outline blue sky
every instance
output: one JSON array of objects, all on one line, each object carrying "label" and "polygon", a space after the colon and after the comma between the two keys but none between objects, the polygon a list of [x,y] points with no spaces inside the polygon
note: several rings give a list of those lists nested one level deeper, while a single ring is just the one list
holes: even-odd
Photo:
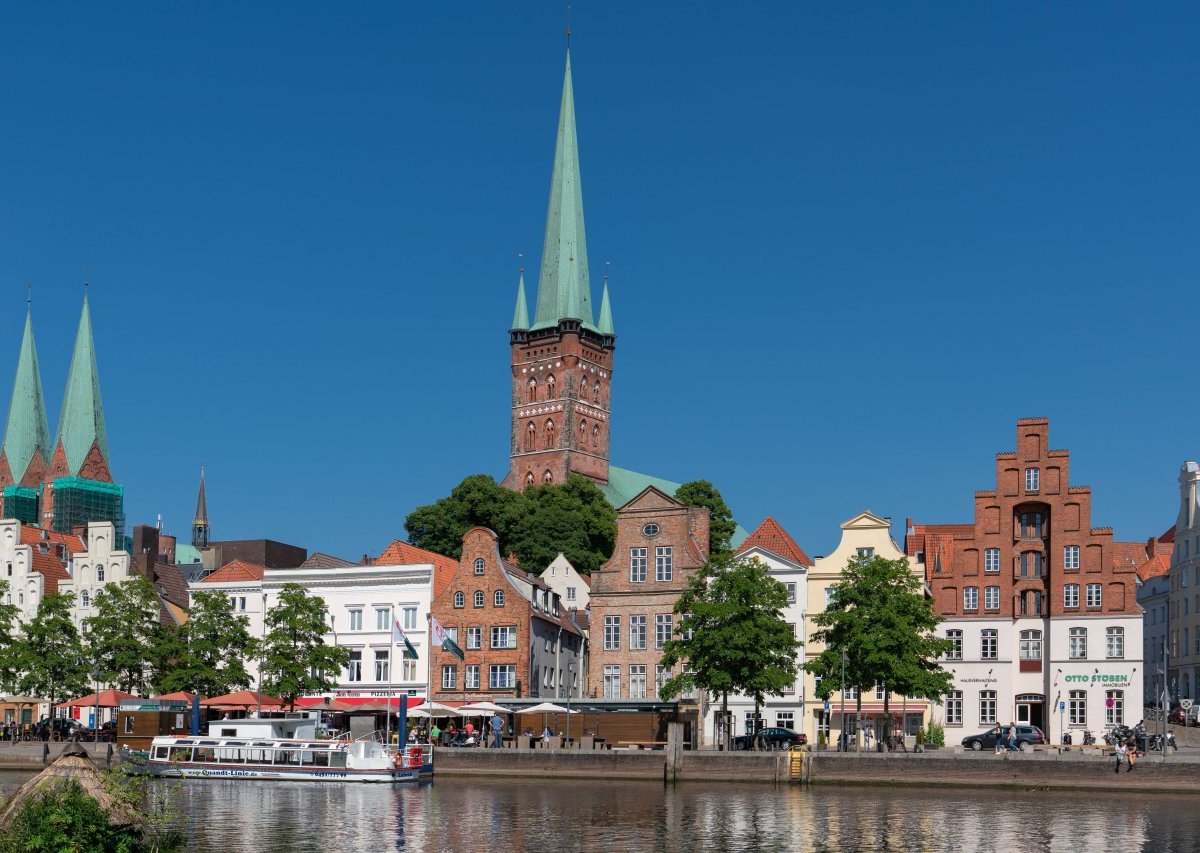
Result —
[{"label": "blue sky", "polygon": [[[993,484],[994,452],[1013,449],[1018,416],[1050,416],[1052,445],[1072,449],[1074,482],[1093,485],[1094,524],[1115,527],[1119,539],[1145,539],[1174,523],[1179,464],[1200,454],[1195,317],[1200,193],[1195,6],[743,3],[576,3],[573,65],[594,302],[608,260],[617,334],[612,452],[616,464],[675,480],[712,479],[748,529],[771,513],[815,556],[833,549],[840,522],[862,509],[929,522],[970,521],[973,491]],[[201,463],[207,466],[214,537],[271,537],[355,559],[403,534],[403,517],[475,471],[504,475],[508,442],[508,343],[520,251],[538,268],[563,66],[564,4],[212,3],[5,4],[0,16],[0,379],[14,371],[27,281],[32,283],[39,352],[54,429],[87,265],[114,475],[126,485],[130,523],[164,517],[166,529],[187,536]]]}]

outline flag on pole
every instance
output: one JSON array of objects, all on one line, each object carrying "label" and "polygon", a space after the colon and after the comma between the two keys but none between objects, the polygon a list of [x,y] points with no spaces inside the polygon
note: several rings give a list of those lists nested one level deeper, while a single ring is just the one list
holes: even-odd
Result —
[{"label": "flag on pole", "polygon": [[455,656],[460,660],[464,660],[465,656],[462,650],[453,639],[452,640],[443,627],[436,618],[431,617],[431,624],[433,640],[434,644],[439,646],[445,651]]},{"label": "flag on pole", "polygon": [[416,660],[418,656],[416,649],[406,635],[402,627],[399,619],[394,619],[392,634],[392,642],[402,644],[404,648],[404,656]]}]

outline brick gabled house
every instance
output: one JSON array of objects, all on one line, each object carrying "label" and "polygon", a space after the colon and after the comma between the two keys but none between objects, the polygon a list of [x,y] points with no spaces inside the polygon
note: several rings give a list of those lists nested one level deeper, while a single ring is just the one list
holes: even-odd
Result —
[{"label": "brick gabled house", "polygon": [[618,510],[616,543],[612,557],[591,576],[590,609],[591,639],[589,673],[593,698],[654,700],[659,687],[671,675],[659,665],[662,643],[671,636],[675,626],[674,606],[690,577],[707,561],[709,550],[709,509],[688,506],[651,485]]},{"label": "brick gabled house", "polygon": [[464,534],[462,555],[456,571],[433,600],[431,613],[464,652],[464,661],[439,648],[431,649],[430,696],[436,701],[465,701],[528,697],[561,698],[584,695],[586,642],[583,634],[552,589],[532,573],[527,573],[501,559],[496,533],[480,526]]},{"label": "brick gabled house", "polygon": [[996,485],[974,495],[974,521],[967,524],[916,524],[908,520],[905,551],[921,565],[943,623],[938,630],[953,640],[956,649],[943,665],[955,675],[955,688],[943,707],[947,729],[973,734],[998,722],[1036,725],[1058,742],[1064,730],[1089,728],[1096,732],[1109,723],[1136,722],[1142,694],[1142,615],[1136,600],[1137,570],[1147,557],[1145,542],[1115,542],[1112,528],[1091,526],[1091,488],[1069,482],[1070,451],[1050,448],[1048,419],[1026,418],[1017,421],[1016,450],[996,454]]}]

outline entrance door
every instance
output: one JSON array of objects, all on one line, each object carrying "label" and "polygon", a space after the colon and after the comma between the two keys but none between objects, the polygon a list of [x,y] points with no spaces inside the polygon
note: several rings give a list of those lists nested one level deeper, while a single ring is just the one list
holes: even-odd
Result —
[{"label": "entrance door", "polygon": [[1044,731],[1043,703],[1039,702],[1018,702],[1016,707],[1018,724],[1029,725],[1034,726]]},{"label": "entrance door", "polygon": [[1025,703],[1017,704],[1017,718],[1016,722],[1019,724],[1028,725],[1030,724],[1030,716],[1031,708],[1030,704]]}]

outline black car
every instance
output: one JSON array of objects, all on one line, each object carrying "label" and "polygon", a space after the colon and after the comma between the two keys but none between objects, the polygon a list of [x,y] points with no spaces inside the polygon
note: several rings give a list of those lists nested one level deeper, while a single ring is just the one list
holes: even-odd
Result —
[{"label": "black car", "polygon": [[785,750],[797,745],[807,745],[807,736],[803,733],[797,733],[785,728],[773,727],[760,729],[756,734],[738,736],[733,739],[733,749],[738,750],[747,750],[754,749],[757,742],[757,749],[778,749]]},{"label": "black car", "polygon": [[[1026,744],[1037,745],[1043,745],[1047,742],[1044,734],[1038,727],[1026,725],[1016,725],[1017,735],[1016,742],[1018,748],[1023,748]],[[987,748],[991,749],[995,747],[996,739],[995,730],[991,729],[980,734],[967,736],[962,739],[962,744],[964,748],[977,751]],[[1004,726],[1002,730],[1002,737],[1006,736],[1009,726]]]}]

